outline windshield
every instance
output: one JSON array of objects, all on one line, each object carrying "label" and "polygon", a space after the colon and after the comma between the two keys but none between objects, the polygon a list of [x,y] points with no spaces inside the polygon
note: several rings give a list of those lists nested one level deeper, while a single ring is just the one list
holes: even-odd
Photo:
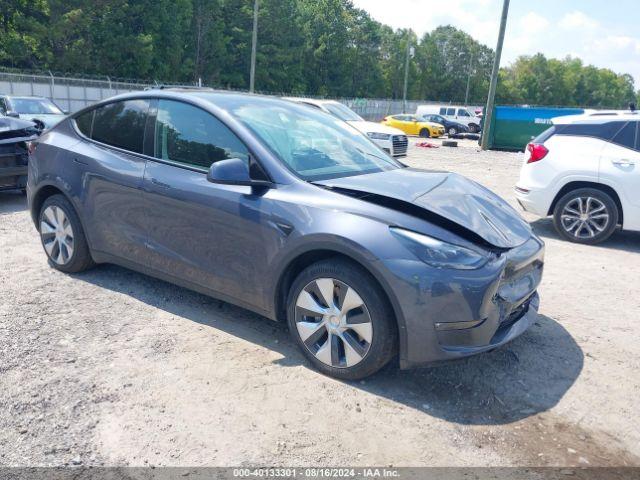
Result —
[{"label": "windshield", "polygon": [[54,103],[47,99],[31,98],[12,98],[10,99],[13,110],[20,114],[57,114],[62,115],[63,113]]},{"label": "windshield", "polygon": [[364,121],[361,117],[344,105],[339,103],[327,103],[323,105],[329,112],[338,118],[344,121]]},{"label": "windshield", "polygon": [[364,135],[349,125],[321,111],[312,110],[301,105],[272,99],[238,96],[224,99],[214,98],[214,102],[223,107],[255,133],[284,163],[288,167],[304,180],[310,181],[349,176],[402,168],[401,164],[390,158]]}]

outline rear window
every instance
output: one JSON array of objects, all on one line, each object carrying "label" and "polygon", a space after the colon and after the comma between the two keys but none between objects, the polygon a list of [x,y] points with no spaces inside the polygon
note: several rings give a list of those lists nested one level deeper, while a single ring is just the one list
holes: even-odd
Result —
[{"label": "rear window", "polygon": [[545,142],[552,136],[556,133],[556,128],[557,127],[553,126],[544,131],[532,140],[532,143],[538,144],[542,144]]},{"label": "rear window", "polygon": [[149,101],[141,99],[113,102],[95,109],[91,139],[136,153],[143,153],[144,130],[149,106]]}]

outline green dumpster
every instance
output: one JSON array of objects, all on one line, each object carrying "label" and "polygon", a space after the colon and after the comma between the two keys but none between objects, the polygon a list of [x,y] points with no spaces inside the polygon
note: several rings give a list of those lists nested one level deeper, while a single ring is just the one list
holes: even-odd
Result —
[{"label": "green dumpster", "polygon": [[580,114],[584,113],[584,109],[574,108],[525,107],[503,106],[497,106],[494,113],[488,145],[489,149],[523,151],[530,140],[551,126],[551,119],[558,116]]}]

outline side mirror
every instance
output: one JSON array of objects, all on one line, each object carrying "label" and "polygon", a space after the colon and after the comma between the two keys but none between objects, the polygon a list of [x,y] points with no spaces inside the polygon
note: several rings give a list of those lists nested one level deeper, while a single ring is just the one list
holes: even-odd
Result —
[{"label": "side mirror", "polygon": [[19,118],[19,113],[14,111],[7,111],[6,114],[7,117],[18,118]]},{"label": "side mirror", "polygon": [[213,183],[221,184],[270,187],[272,184],[266,178],[259,167],[252,158],[248,160],[256,165],[252,165],[251,172],[255,172],[259,174],[251,176],[250,169],[245,160],[238,158],[232,158],[215,162],[211,166],[207,175],[207,180]]}]

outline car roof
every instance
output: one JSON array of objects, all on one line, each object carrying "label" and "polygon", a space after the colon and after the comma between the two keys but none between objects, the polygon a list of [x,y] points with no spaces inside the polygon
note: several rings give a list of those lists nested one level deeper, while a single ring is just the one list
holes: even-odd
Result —
[{"label": "car roof", "polygon": [[317,99],[302,97],[283,97],[283,99],[300,103],[306,103],[315,105],[319,106],[329,104],[339,104],[341,103],[335,100],[321,99]]},{"label": "car roof", "polygon": [[592,114],[584,114],[556,117],[552,119],[552,123],[556,125],[571,124],[602,124],[613,121],[619,121],[640,120],[640,112],[636,111],[635,112],[627,111],[628,112],[599,114],[594,115]]},{"label": "car roof", "polygon": [[42,96],[26,95],[18,95],[6,94],[4,95],[0,95],[1,96],[6,98],[17,99],[31,99],[50,100],[47,98]]}]

